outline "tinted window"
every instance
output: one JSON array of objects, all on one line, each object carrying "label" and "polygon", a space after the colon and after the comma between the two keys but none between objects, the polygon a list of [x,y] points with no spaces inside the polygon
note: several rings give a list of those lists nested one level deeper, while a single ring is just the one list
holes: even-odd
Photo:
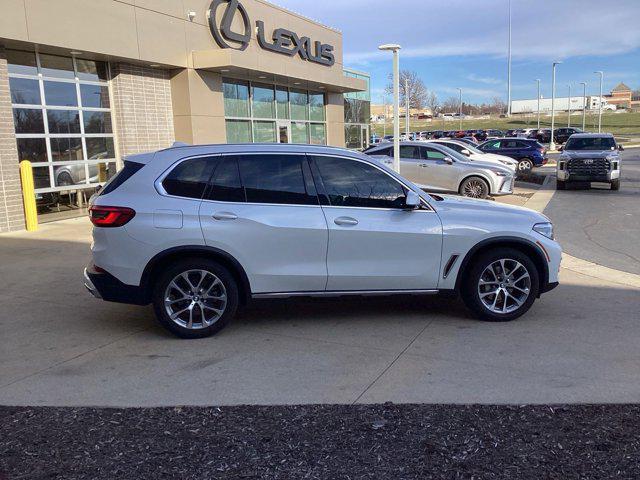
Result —
[{"label": "tinted window", "polygon": [[44,133],[44,124],[42,110],[14,108],[13,112],[15,132],[19,134],[24,133]]},{"label": "tinted window", "polygon": [[43,138],[18,138],[17,141],[18,156],[19,161],[25,160],[29,160],[32,162],[47,162],[47,157],[46,140]]},{"label": "tinted window", "polygon": [[211,186],[205,198],[212,200],[232,202],[245,202],[245,195],[240,178],[237,161],[235,157],[228,157],[220,161],[215,171],[211,182]]},{"label": "tinted window", "polygon": [[105,195],[115,190],[138,171],[145,165],[138,163],[129,161],[125,161],[122,169],[106,183],[104,187],[100,191],[99,195]]},{"label": "tinted window", "polygon": [[44,84],[45,97],[47,105],[60,106],[77,106],[77,98],[76,85],[72,83],[56,82],[50,81],[45,81]]},{"label": "tinted window", "polygon": [[443,153],[437,150],[430,148],[426,147],[422,147],[423,152],[423,158],[425,159],[436,160],[444,159],[446,155]]},{"label": "tinted window", "polygon": [[466,148],[466,147],[463,146],[458,144],[450,143],[441,144],[457,152],[460,152]]},{"label": "tinted window", "polygon": [[400,149],[400,156],[401,158],[410,159],[420,159],[420,154],[419,147],[415,146],[401,146]]},{"label": "tinted window", "polygon": [[498,140],[499,141],[494,141],[488,142],[481,146],[483,150],[499,149],[500,147],[501,142]]},{"label": "tinted window", "polygon": [[516,140],[503,140],[501,143],[502,148],[522,148],[519,146],[523,143]]},{"label": "tinted window", "polygon": [[87,84],[81,84],[80,87],[81,101],[83,107],[96,108],[110,108],[108,87],[104,86]]},{"label": "tinted window", "polygon": [[386,147],[388,148],[384,148],[376,150],[372,152],[371,151],[371,155],[385,156],[389,156],[392,157],[393,155],[393,147]]},{"label": "tinted window", "polygon": [[79,111],[75,110],[59,110],[49,109],[47,112],[48,124],[50,133],[60,134],[73,133],[81,133],[79,117]]},{"label": "tinted window", "polygon": [[26,104],[41,105],[41,99],[39,86],[39,82],[35,80],[19,78],[10,78],[11,101],[15,104]]},{"label": "tinted window", "polygon": [[616,146],[614,138],[610,137],[584,137],[580,138],[570,138],[567,142],[564,149],[567,150],[589,150],[593,151],[606,150],[615,150]]},{"label": "tinted window", "polygon": [[274,155],[255,155],[239,156],[238,160],[241,178],[245,191],[247,202],[256,203],[286,204],[319,205],[315,192],[309,192],[306,185],[301,162],[306,161],[304,156],[294,155]]},{"label": "tinted window", "polygon": [[184,161],[177,165],[162,182],[163,187],[168,194],[188,198],[201,199],[212,173],[213,168],[215,165],[215,160],[210,158],[198,158]]},{"label": "tinted window", "polygon": [[516,144],[517,144],[517,148],[530,148],[534,145],[532,143],[520,141],[517,141]]},{"label": "tinted window", "polygon": [[332,206],[339,206],[381,208],[403,208],[406,194],[403,186],[387,174],[369,164],[344,158],[326,157],[313,157],[322,179],[323,184]]}]

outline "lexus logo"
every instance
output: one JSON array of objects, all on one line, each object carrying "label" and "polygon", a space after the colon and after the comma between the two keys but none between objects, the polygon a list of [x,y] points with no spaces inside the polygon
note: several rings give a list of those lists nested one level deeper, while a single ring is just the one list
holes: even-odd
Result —
[{"label": "lexus logo", "polygon": [[[210,29],[216,41],[221,48],[230,48],[243,51],[248,47],[251,36],[251,26],[249,17],[245,7],[236,0],[213,0],[210,5],[208,13]],[[232,31],[231,26],[236,13],[240,13],[243,22],[244,30],[243,34]],[[216,20],[218,8],[224,3],[227,4],[219,29]],[[235,43],[235,47],[226,42],[228,41]]]},{"label": "lexus logo", "polygon": [[[247,48],[251,39],[252,27],[247,10],[238,0],[212,0],[207,15],[209,19],[209,24],[212,35],[221,48],[229,48],[242,51]],[[259,46],[263,49],[293,57],[297,55],[304,60],[328,66],[333,66],[335,62],[333,45],[324,44],[319,41],[313,41],[308,37],[299,35],[295,32],[282,28],[276,29],[268,40],[265,30],[264,21],[256,21],[257,39]],[[237,12],[241,15],[243,26],[243,33],[232,31],[232,24]],[[217,24],[217,14],[219,7],[226,3],[226,9],[222,17],[220,25]]]}]

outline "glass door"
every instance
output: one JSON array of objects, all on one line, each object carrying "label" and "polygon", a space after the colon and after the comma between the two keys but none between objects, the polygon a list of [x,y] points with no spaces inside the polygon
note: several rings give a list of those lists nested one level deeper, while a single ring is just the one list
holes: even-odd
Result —
[{"label": "glass door", "polygon": [[291,135],[291,130],[290,122],[277,122],[278,134],[278,143],[290,143]]},{"label": "glass door", "polygon": [[367,125],[362,125],[361,128],[361,147],[363,150],[369,147],[369,130]]}]

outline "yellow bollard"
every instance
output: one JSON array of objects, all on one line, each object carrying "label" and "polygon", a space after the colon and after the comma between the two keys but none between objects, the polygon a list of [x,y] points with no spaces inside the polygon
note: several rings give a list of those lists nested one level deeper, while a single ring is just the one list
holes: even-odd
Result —
[{"label": "yellow bollard", "polygon": [[99,169],[98,181],[101,183],[106,182],[107,178],[107,165],[103,163],[102,163],[98,165]]},{"label": "yellow bollard", "polygon": [[27,160],[20,161],[20,175],[21,179],[24,208],[26,228],[27,231],[36,231],[38,227],[36,200],[34,189],[33,172],[31,162]]}]

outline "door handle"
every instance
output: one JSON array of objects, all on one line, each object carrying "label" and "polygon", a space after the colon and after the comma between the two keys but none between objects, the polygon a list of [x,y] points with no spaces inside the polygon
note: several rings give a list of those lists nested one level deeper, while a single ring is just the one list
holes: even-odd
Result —
[{"label": "door handle", "polygon": [[420,163],[422,164],[418,164],[419,167],[426,168],[428,167],[428,164]]},{"label": "door handle", "polygon": [[227,220],[235,220],[239,217],[236,214],[228,212],[218,212],[212,215],[215,220],[222,220],[220,221]]},{"label": "door handle", "polygon": [[358,222],[356,219],[349,217],[339,217],[333,220],[336,225],[345,226],[354,226],[358,224]]}]

